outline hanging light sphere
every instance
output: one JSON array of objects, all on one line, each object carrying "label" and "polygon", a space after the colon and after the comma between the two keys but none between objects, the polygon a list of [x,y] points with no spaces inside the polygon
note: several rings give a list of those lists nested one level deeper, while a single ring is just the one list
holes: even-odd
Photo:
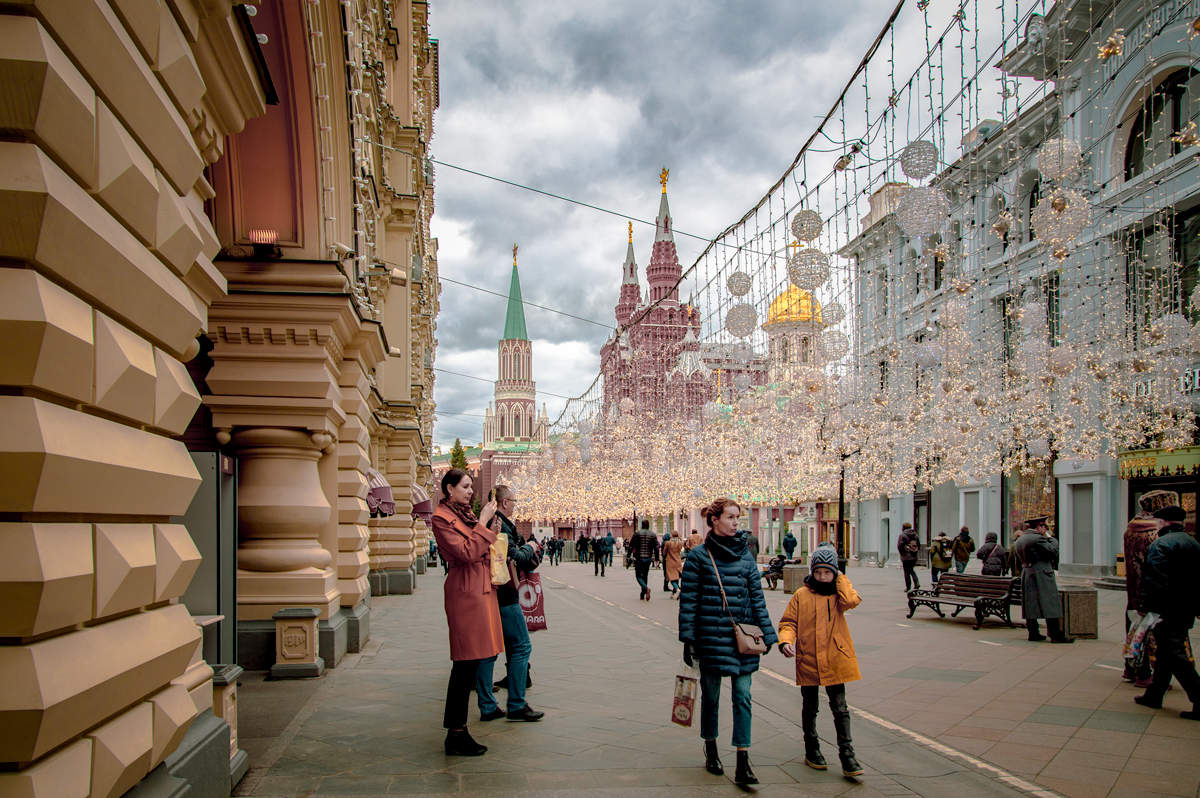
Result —
[{"label": "hanging light sphere", "polygon": [[944,348],[940,343],[933,341],[925,341],[917,344],[914,351],[914,359],[917,364],[924,368],[931,368],[941,363],[944,358],[945,352]]},{"label": "hanging light sphere", "polygon": [[739,297],[746,295],[752,289],[752,278],[746,273],[742,271],[734,271],[727,279],[726,286],[732,296]]},{"label": "hanging light sphere", "polygon": [[757,313],[752,305],[745,303],[740,303],[732,307],[727,313],[725,320],[725,329],[733,335],[742,338],[747,338],[752,334],[757,323]]},{"label": "hanging light sphere", "polygon": [[1048,198],[1044,198],[1034,209],[1032,216],[1032,223],[1037,237],[1053,250],[1061,248],[1075,239],[1084,231],[1091,218],[1091,209],[1083,195],[1073,189],[1058,187]]},{"label": "hanging light sphere", "polygon": [[1043,177],[1057,181],[1067,179],[1079,173],[1082,154],[1080,146],[1073,139],[1059,138],[1044,142],[1038,153],[1038,168]]},{"label": "hanging light sphere", "polygon": [[931,235],[942,230],[946,226],[949,204],[947,196],[941,189],[934,186],[912,187],[904,192],[900,199],[896,212],[897,221],[903,232],[910,237]]},{"label": "hanging light sphere", "polygon": [[1044,459],[1050,456],[1051,451],[1050,444],[1043,438],[1032,439],[1027,445],[1026,449],[1031,458],[1038,459]]},{"label": "hanging light sphere", "polygon": [[1047,366],[1051,373],[1057,377],[1064,377],[1070,374],[1074,369],[1076,362],[1076,357],[1074,351],[1068,346],[1064,345],[1060,345],[1049,352],[1047,359]]},{"label": "hanging light sphere", "polygon": [[918,140],[908,144],[902,152],[900,160],[902,170],[907,177],[918,180],[932,175],[936,167],[938,156],[938,150],[933,143],[923,140]]},{"label": "hanging light sphere", "polygon": [[816,239],[820,234],[823,227],[823,219],[819,213],[811,209],[803,209],[798,211],[792,216],[791,229],[794,236],[801,241],[810,242]]},{"label": "hanging light sphere", "polygon": [[849,340],[845,333],[837,329],[829,329],[822,332],[819,337],[820,341],[820,345],[826,356],[831,359],[837,359],[845,355],[849,349]]},{"label": "hanging light sphere", "polygon": [[1191,332],[1191,326],[1185,317],[1178,313],[1171,313],[1158,318],[1151,323],[1149,334],[1152,341],[1173,348],[1181,347],[1188,343]]},{"label": "hanging light sphere", "polygon": [[809,291],[814,290],[825,282],[830,276],[829,258],[823,253],[815,249],[801,249],[789,258],[788,276],[790,280],[796,287]]},{"label": "hanging light sphere", "polygon": [[845,319],[846,314],[844,306],[838,302],[831,302],[822,306],[821,311],[822,321],[826,324],[831,326],[838,324]]},{"label": "hanging light sphere", "polygon": [[965,299],[959,295],[950,299],[943,305],[940,316],[940,321],[943,326],[953,328],[961,327],[966,321],[967,315],[967,303]]}]

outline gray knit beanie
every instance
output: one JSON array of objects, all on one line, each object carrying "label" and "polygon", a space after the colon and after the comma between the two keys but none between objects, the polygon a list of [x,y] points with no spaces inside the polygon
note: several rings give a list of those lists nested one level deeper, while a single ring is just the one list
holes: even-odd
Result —
[{"label": "gray knit beanie", "polygon": [[809,560],[809,567],[810,573],[815,571],[819,567],[825,567],[830,569],[836,574],[838,571],[838,555],[836,550],[830,543],[824,542],[811,552]]}]

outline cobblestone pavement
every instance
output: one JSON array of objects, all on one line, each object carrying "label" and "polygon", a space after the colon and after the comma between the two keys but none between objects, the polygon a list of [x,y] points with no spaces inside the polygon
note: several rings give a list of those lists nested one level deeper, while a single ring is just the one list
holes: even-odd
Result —
[{"label": "cobblestone pavement", "polygon": [[[616,567],[603,579],[574,563],[544,569],[549,631],[535,633],[530,704],[548,714],[542,723],[479,722],[473,705],[471,732],[491,749],[483,758],[447,758],[442,751],[441,710],[449,667],[439,569],[430,569],[414,595],[372,598],[371,642],[321,679],[273,683],[247,673],[240,695],[241,738],[253,765],[236,794],[259,796],[469,795],[492,796],[641,796],[737,794],[730,778],[705,773],[698,732],[669,723],[672,680],[681,662],[675,631],[676,604],[656,588],[653,602],[639,602],[632,572]],[[849,617],[864,679],[848,686],[856,748],[867,773],[857,782],[804,767],[799,722],[799,690],[791,684],[791,663],[773,650],[754,680],[753,760],[763,795],[927,796],[1073,795],[1084,796],[1197,796],[1200,785],[1200,724],[1177,718],[1186,701],[1178,688],[1168,693],[1167,710],[1154,712],[1131,702],[1137,690],[1119,680],[1123,594],[1100,591],[1101,637],[1062,647],[1026,642],[1024,629],[990,625],[974,632],[967,616],[943,620],[922,609],[908,621],[899,569],[853,568],[848,572],[865,600]],[[832,723],[825,705],[818,720],[827,758],[837,763]],[[733,774],[727,689],[721,719],[723,758]],[[781,616],[787,595],[767,592],[773,618]]]}]

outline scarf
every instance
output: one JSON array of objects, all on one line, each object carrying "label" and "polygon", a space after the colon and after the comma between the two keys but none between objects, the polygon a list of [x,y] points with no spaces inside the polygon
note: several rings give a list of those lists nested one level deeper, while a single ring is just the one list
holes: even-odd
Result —
[{"label": "scarf", "polygon": [[474,515],[469,504],[447,501],[446,503],[453,513],[470,528],[474,528],[479,522],[478,518]]},{"label": "scarf", "polygon": [[828,596],[836,594],[836,580],[828,582],[822,582],[815,579],[811,573],[804,578],[804,584],[813,592],[819,595]]}]

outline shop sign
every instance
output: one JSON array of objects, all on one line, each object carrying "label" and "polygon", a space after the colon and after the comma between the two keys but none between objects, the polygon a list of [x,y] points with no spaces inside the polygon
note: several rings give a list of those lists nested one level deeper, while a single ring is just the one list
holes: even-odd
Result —
[{"label": "shop sign", "polygon": [[[1195,364],[1182,372],[1178,378],[1178,390],[1185,395],[1194,394],[1200,392],[1200,364]],[[1155,378],[1150,378],[1134,383],[1135,397],[1147,397],[1152,395]]]},{"label": "shop sign", "polygon": [[1122,479],[1142,477],[1188,475],[1200,472],[1200,447],[1186,447],[1178,449],[1170,450],[1154,449],[1129,451],[1118,455],[1118,476]]}]

